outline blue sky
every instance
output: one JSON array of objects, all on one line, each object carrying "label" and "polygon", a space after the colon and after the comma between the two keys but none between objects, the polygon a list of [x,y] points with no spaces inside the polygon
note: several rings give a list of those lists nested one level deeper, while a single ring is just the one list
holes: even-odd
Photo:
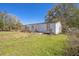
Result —
[{"label": "blue sky", "polygon": [[13,14],[20,18],[20,21],[24,24],[28,24],[37,23],[44,22],[45,18],[44,18],[47,13],[47,11],[51,9],[51,8],[55,6],[55,4],[50,4],[46,3],[48,4],[44,3],[15,3],[17,4],[13,3],[3,3],[5,4],[1,3],[3,4],[0,3],[0,10],[5,10],[9,13]]}]

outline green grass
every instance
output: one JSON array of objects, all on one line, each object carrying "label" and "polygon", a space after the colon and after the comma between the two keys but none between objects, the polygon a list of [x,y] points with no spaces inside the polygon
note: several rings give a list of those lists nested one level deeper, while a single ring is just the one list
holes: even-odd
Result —
[{"label": "green grass", "polygon": [[18,33],[12,32],[0,32],[0,55],[6,56],[10,56],[8,55],[13,56],[21,56],[19,55],[24,56],[54,56],[58,55],[56,56],[63,55],[64,55],[65,48],[67,47],[66,40],[67,42],[67,36],[63,34],[55,35],[47,35],[41,34],[43,35],[38,34],[30,33],[32,34],[28,33],[20,33],[16,32]]}]

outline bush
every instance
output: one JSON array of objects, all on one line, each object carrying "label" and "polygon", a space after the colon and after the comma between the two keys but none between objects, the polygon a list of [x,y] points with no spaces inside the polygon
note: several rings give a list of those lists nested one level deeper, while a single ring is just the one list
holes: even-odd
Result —
[{"label": "bush", "polygon": [[66,48],[65,55],[70,56],[79,56],[79,30],[73,30],[69,33],[68,37],[69,35],[69,42],[68,40],[69,46],[70,47]]},{"label": "bush", "polygon": [[67,48],[65,54],[67,56],[79,56],[79,45],[77,46],[75,46]]}]

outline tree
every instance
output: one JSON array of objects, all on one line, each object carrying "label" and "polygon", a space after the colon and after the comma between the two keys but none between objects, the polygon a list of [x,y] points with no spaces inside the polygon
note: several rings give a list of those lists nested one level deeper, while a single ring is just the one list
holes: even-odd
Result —
[{"label": "tree", "polygon": [[5,12],[0,12],[0,29],[3,30],[7,30],[11,31],[12,30],[16,30],[14,29],[19,30],[20,29],[22,24],[19,20],[15,15],[9,14]]},{"label": "tree", "polygon": [[4,29],[3,28],[3,22],[1,18],[0,20],[0,30]]},{"label": "tree", "polygon": [[45,16],[45,22],[47,23],[54,22],[61,21],[62,25],[63,25],[63,29],[67,30],[66,29],[68,30],[68,27],[75,27],[79,28],[79,24],[78,26],[79,22],[78,24],[79,18],[79,9],[74,5],[76,4],[59,4],[54,7],[56,8],[52,8],[50,11],[49,9],[47,16]]}]

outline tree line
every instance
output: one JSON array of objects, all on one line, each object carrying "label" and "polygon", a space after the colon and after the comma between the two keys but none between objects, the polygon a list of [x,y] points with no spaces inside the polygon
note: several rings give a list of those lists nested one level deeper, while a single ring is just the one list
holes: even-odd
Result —
[{"label": "tree line", "polygon": [[7,13],[3,11],[3,13],[1,10],[0,15],[0,31],[8,31],[15,30],[16,31],[21,29],[22,25],[22,24],[19,19],[20,18],[18,18],[14,15]]}]

